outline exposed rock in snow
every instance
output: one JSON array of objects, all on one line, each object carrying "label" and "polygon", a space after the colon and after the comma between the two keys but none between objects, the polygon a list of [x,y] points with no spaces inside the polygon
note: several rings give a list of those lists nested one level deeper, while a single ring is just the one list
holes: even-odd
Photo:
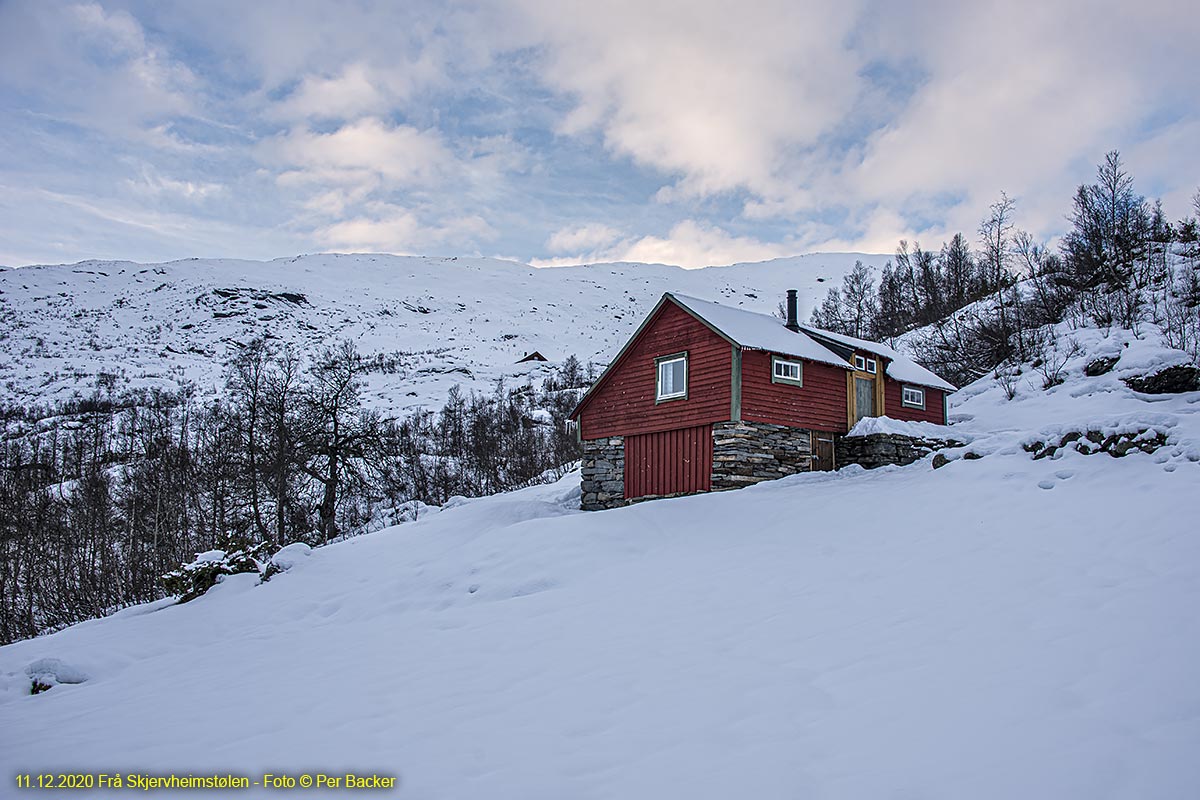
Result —
[{"label": "exposed rock in snow", "polygon": [[1124,382],[1136,391],[1148,394],[1164,394],[1196,391],[1200,390],[1200,367],[1190,364],[1179,364],[1142,376],[1125,377]]},{"label": "exposed rock in snow", "polygon": [[50,687],[60,684],[79,684],[88,680],[88,674],[77,667],[58,658],[50,657],[36,659],[25,668],[25,674],[35,683],[45,687]]}]

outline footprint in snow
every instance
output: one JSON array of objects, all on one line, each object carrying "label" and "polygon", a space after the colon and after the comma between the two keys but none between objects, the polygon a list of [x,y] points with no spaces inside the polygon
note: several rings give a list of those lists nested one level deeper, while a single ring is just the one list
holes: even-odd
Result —
[{"label": "footprint in snow", "polygon": [[1051,480],[1043,480],[1038,483],[1039,488],[1046,490],[1053,489],[1055,485],[1055,482]]}]

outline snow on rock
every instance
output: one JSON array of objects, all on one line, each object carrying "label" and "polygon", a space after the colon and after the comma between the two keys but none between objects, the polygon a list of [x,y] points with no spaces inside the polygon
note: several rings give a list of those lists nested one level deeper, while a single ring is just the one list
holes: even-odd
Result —
[{"label": "snow on rock", "polygon": [[53,657],[36,659],[25,668],[25,674],[32,680],[44,686],[52,686],[60,684],[79,684],[88,680],[87,673],[75,666]]},{"label": "snow on rock", "polygon": [[288,571],[311,556],[312,548],[303,542],[296,542],[285,546],[270,557],[270,561],[279,571]]},{"label": "snow on rock", "polygon": [[846,435],[850,437],[860,437],[879,434],[898,435],[916,438],[953,440],[951,439],[963,440],[965,433],[956,428],[923,421],[905,421],[882,416],[880,417],[866,417],[856,423]]}]

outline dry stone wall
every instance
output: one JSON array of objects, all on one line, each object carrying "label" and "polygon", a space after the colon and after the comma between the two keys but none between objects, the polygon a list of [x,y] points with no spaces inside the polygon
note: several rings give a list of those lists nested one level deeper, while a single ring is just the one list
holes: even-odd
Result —
[{"label": "dry stone wall", "polygon": [[591,440],[584,440],[581,470],[581,509],[586,510],[598,510],[623,506],[628,502],[624,497],[624,437],[617,436]]},{"label": "dry stone wall", "polygon": [[858,464],[868,469],[886,465],[908,465],[920,460],[932,452],[950,446],[961,446],[961,442],[913,437],[897,434],[878,433],[864,436],[839,436],[836,446],[836,460],[838,467],[854,464]]},{"label": "dry stone wall", "polygon": [[[711,486],[713,490],[734,489],[811,470],[813,465],[812,432],[806,429],[762,423],[740,421],[713,424],[713,455]],[[631,502],[624,497],[625,437],[615,436],[592,440],[584,440],[581,473],[581,507],[585,510],[598,510],[625,506]],[[889,464],[904,465],[913,463],[942,448],[958,446],[963,443],[893,434],[872,434],[867,436],[837,437],[836,462],[838,467],[857,463],[869,469]]]},{"label": "dry stone wall", "polygon": [[737,488],[810,470],[812,461],[811,432],[805,429],[762,423],[741,421],[718,423],[713,426],[713,457],[712,490]]}]

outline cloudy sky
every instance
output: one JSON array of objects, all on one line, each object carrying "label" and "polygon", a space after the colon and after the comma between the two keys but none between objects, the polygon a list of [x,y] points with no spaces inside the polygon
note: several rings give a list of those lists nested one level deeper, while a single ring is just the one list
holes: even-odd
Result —
[{"label": "cloudy sky", "polygon": [[1074,185],[1090,179],[1105,150],[1120,149],[1145,195],[1163,198],[1169,217],[1183,216],[1200,181],[1200,14],[1185,0],[893,3],[862,0],[678,0],[405,2],[0,0],[0,264],[58,263],[96,257],[146,261],[198,256],[267,258],[321,251],[496,255],[539,264],[600,260],[658,261],[693,266],[824,250],[891,251],[901,236],[934,246],[957,229],[970,233],[1002,190],[1018,199],[1020,225],[1047,239],[1061,232]]}]

